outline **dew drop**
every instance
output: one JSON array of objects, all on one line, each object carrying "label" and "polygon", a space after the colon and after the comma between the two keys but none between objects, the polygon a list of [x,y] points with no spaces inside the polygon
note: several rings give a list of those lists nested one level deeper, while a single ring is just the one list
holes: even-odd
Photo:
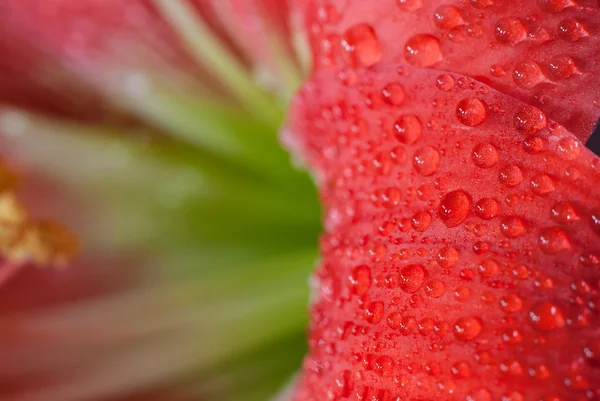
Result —
[{"label": "dew drop", "polygon": [[523,306],[523,302],[522,298],[515,294],[507,294],[501,298],[500,303],[501,308],[504,312],[511,313],[517,312],[521,310]]},{"label": "dew drop", "polygon": [[491,259],[485,259],[479,264],[478,268],[480,275],[484,278],[488,278],[492,277],[497,274],[499,270],[499,266],[497,262]]},{"label": "dew drop", "polygon": [[579,156],[580,152],[580,146],[579,142],[575,139],[570,137],[563,137],[558,143],[558,148],[557,146],[558,153],[560,157],[566,160],[575,160]]},{"label": "dew drop", "polygon": [[426,272],[422,266],[418,265],[409,265],[401,270],[400,283],[399,285],[402,290],[408,293],[414,293],[420,289],[423,284],[425,277]]},{"label": "dew drop", "polygon": [[553,78],[559,80],[568,78],[577,72],[575,61],[572,57],[565,55],[557,55],[552,58],[549,65],[549,70]]},{"label": "dew drop", "polygon": [[460,123],[470,127],[474,127],[479,125],[484,122],[487,118],[487,109],[485,104],[481,100],[474,98],[469,98],[459,101],[456,111],[456,115]]},{"label": "dew drop", "polygon": [[554,227],[543,230],[539,238],[539,245],[542,251],[547,254],[556,254],[571,249],[571,245],[570,240],[568,236],[564,231],[559,228]]},{"label": "dew drop", "polygon": [[513,187],[519,185],[523,180],[523,175],[521,169],[516,166],[512,165],[504,168],[500,171],[499,175],[499,179],[502,184],[508,187]]},{"label": "dew drop", "polygon": [[375,302],[371,302],[367,307],[365,311],[365,315],[366,319],[369,323],[374,324],[378,323],[382,319],[384,312],[384,306],[383,302],[377,301]]},{"label": "dew drop", "polygon": [[523,340],[523,334],[517,329],[508,329],[503,332],[502,337],[503,341],[507,343],[508,344],[513,345],[521,343]]},{"label": "dew drop", "polygon": [[462,23],[462,19],[461,15],[459,11],[456,7],[449,5],[442,5],[435,10],[434,17],[434,21],[437,27],[441,29],[448,30],[452,29]]},{"label": "dew drop", "polygon": [[482,331],[482,327],[481,323],[478,318],[468,317],[464,317],[457,320],[454,325],[454,333],[457,339],[464,341],[469,341],[474,339],[478,337]]},{"label": "dew drop", "polygon": [[574,221],[578,219],[577,213],[572,205],[566,202],[558,202],[553,205],[550,215],[555,222],[562,224],[565,224]]},{"label": "dew drop", "polygon": [[443,74],[443,75],[438,76],[436,80],[436,84],[437,88],[443,91],[447,92],[453,89],[455,85],[455,80],[452,76],[447,74]]},{"label": "dew drop", "polygon": [[501,223],[501,232],[505,237],[510,238],[515,238],[524,234],[526,230],[526,224],[522,218],[513,216],[511,216],[503,219]]},{"label": "dew drop", "polygon": [[497,24],[495,30],[495,36],[497,41],[501,43],[513,46],[521,42],[527,38],[527,31],[519,19],[512,17],[507,17],[500,20]]},{"label": "dew drop", "polygon": [[438,280],[432,280],[425,284],[425,293],[429,296],[433,298],[438,298],[444,295],[445,291],[445,285],[442,281]]},{"label": "dew drop", "polygon": [[407,144],[413,144],[421,137],[422,131],[422,125],[418,117],[414,115],[410,114],[401,116],[397,119],[394,125],[395,133],[396,138],[401,142]]},{"label": "dew drop", "polygon": [[451,371],[454,377],[461,379],[468,378],[471,376],[471,368],[469,363],[465,361],[460,361],[458,362],[457,362],[452,366]]},{"label": "dew drop", "polygon": [[495,199],[491,198],[483,198],[477,202],[476,207],[476,212],[479,217],[485,220],[490,220],[497,216],[499,211],[499,204]]},{"label": "dew drop", "polygon": [[470,196],[465,192],[461,190],[456,190],[445,195],[441,202],[439,209],[439,216],[445,225],[450,228],[455,227],[462,223],[470,214],[471,203]]},{"label": "dew drop", "polygon": [[349,277],[351,292],[359,296],[359,297],[363,295],[367,292],[371,285],[371,272],[370,268],[365,265],[361,265],[354,269]]},{"label": "dew drop", "polygon": [[546,195],[554,190],[554,184],[552,179],[548,175],[544,174],[538,174],[532,178],[531,183],[532,190],[535,194],[540,195]]},{"label": "dew drop", "polygon": [[586,32],[581,24],[578,20],[574,18],[569,17],[562,20],[559,25],[558,30],[559,36],[565,40],[574,42],[578,40],[582,37],[587,36],[587,32]]},{"label": "dew drop", "polygon": [[534,328],[540,331],[547,332],[555,331],[557,329],[563,328],[566,324],[564,316],[560,308],[551,302],[542,302],[531,309],[529,313],[529,318]]},{"label": "dew drop", "polygon": [[457,300],[461,302],[465,302],[469,300],[471,296],[471,292],[469,288],[465,287],[456,287],[454,291],[454,295]]},{"label": "dew drop", "polygon": [[390,83],[384,88],[382,92],[384,100],[390,105],[395,106],[400,106],[404,102],[405,98],[405,93],[403,88],[401,84],[397,83]]},{"label": "dew drop", "polygon": [[379,62],[382,57],[382,53],[380,43],[373,28],[369,25],[365,24],[359,24],[350,28],[344,35],[342,41],[342,45],[346,52],[350,63],[356,67],[362,66],[369,67]]},{"label": "dew drop", "polygon": [[525,139],[523,143],[524,149],[527,153],[532,154],[537,154],[544,150],[545,146],[544,140],[538,136],[533,135]]},{"label": "dew drop", "polygon": [[432,221],[432,217],[430,213],[423,211],[424,212],[419,212],[415,214],[412,218],[412,226],[416,231],[420,232],[424,232],[430,225]]},{"label": "dew drop", "polygon": [[535,107],[531,106],[523,106],[515,115],[514,124],[516,129],[523,132],[528,133],[532,133],[536,132],[545,128],[547,124],[547,120],[545,114]]},{"label": "dew drop", "polygon": [[473,148],[472,159],[476,166],[482,168],[488,168],[494,166],[498,161],[498,153],[496,149],[492,144],[488,143],[480,143]]},{"label": "dew drop", "polygon": [[436,257],[436,261],[440,267],[447,269],[452,267],[456,265],[457,261],[458,261],[459,255],[458,251],[454,248],[450,247],[445,247],[438,250]]},{"label": "dew drop", "polygon": [[417,67],[430,67],[442,60],[442,57],[439,40],[434,36],[427,34],[419,34],[410,38],[405,44],[404,53],[406,59],[408,63]]},{"label": "dew drop", "polygon": [[521,87],[527,89],[532,88],[544,80],[543,74],[539,66],[535,62],[531,61],[526,61],[520,63],[516,65],[513,71],[513,79],[516,84]]},{"label": "dew drop", "polygon": [[440,162],[440,154],[435,148],[428,146],[417,151],[414,157],[413,161],[413,165],[415,169],[420,175],[425,176],[430,176],[434,174],[437,170]]}]

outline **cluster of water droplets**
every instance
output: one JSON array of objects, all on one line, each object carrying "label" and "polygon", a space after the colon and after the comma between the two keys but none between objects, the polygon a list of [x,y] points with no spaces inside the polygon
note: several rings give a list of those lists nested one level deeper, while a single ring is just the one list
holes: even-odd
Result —
[{"label": "cluster of water droplets", "polygon": [[[326,208],[327,231],[322,240],[323,263],[316,276],[320,284],[319,297],[312,309],[311,352],[305,363],[306,387],[333,400],[352,398],[386,401],[403,400],[435,393],[441,398],[525,400],[529,388],[542,398],[567,401],[571,395],[598,397],[596,363],[598,343],[593,334],[600,301],[599,252],[600,214],[596,209],[600,194],[591,184],[600,177],[600,164],[573,136],[534,107],[512,101],[473,80],[450,73],[436,73],[399,65],[372,67],[373,71],[356,71],[343,68],[325,79],[338,81],[326,88],[311,84],[302,96],[304,111],[301,131],[305,158],[321,177],[321,192]],[[562,350],[556,356],[546,356],[544,351],[561,343]]]}]

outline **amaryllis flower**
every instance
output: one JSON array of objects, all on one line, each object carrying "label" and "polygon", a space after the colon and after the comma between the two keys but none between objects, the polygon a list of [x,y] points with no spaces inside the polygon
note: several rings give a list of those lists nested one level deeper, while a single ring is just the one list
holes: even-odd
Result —
[{"label": "amaryllis flower", "polygon": [[[0,120],[7,171],[2,201],[6,234],[0,246],[3,261],[0,367],[0,397],[17,400],[208,399],[214,400],[371,401],[459,400],[476,401],[579,401],[600,399],[600,241],[600,159],[589,149],[597,138],[592,133],[599,117],[600,11],[597,0],[431,0],[300,0],[103,0],[4,0],[1,19],[3,64]],[[282,125],[282,142],[314,177],[324,210],[319,267],[311,277],[307,356],[302,361],[306,278],[315,257],[320,213],[309,178],[292,167],[277,138]],[[18,191],[8,170],[24,178]]]},{"label": "amaryllis flower", "polygon": [[291,166],[276,137],[287,103],[309,69],[308,46],[292,3],[287,1],[6,0],[0,1],[0,124],[2,164],[0,171],[0,256],[0,398],[14,401],[153,400],[262,400],[276,393],[298,368],[304,349],[306,279],[316,256],[315,240],[319,229],[319,210],[310,180]]}]

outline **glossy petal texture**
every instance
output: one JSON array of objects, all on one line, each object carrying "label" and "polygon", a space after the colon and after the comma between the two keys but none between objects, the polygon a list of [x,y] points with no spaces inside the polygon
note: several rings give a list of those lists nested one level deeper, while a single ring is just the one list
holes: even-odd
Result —
[{"label": "glossy petal texture", "polygon": [[[600,201],[600,159],[583,147],[574,135],[541,112],[472,79],[460,75],[398,64],[380,64],[367,69],[334,69],[318,72],[299,94],[291,115],[285,140],[315,172],[325,209],[325,233],[321,241],[322,262],[314,276],[315,300],[311,308],[310,347],[293,400],[298,401],[347,400],[569,400],[594,399],[600,395],[600,371],[597,366],[600,245],[596,211]],[[403,88],[404,102],[386,102],[386,88],[392,85]],[[407,142],[404,132],[418,126],[419,135]],[[413,128],[397,121],[412,115]]]},{"label": "glossy petal texture", "polygon": [[487,0],[455,1],[390,0],[378,2],[375,8],[371,2],[359,0],[334,0],[330,1],[314,1],[308,15],[315,57],[315,67],[320,70],[349,64],[346,54],[350,48],[344,44],[344,35],[358,26],[370,26],[382,52],[378,62],[407,63],[417,66],[456,72],[476,79],[542,110],[552,119],[562,124],[585,143],[600,115],[600,90],[598,84],[600,60],[600,9],[597,1],[532,0],[518,2]]}]

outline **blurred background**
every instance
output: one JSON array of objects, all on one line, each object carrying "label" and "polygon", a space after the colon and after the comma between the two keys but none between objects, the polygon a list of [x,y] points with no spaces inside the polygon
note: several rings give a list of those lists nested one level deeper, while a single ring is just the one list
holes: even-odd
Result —
[{"label": "blurred background", "polygon": [[[104,401],[269,400],[293,378],[304,354],[308,277],[316,261],[320,211],[311,179],[283,151],[278,138],[289,100],[310,69],[302,22],[293,0],[0,0],[0,199],[11,199],[10,208],[0,201],[0,399],[14,401]],[[75,233],[81,251],[75,256],[57,231],[28,231],[29,237],[2,238],[20,209],[26,210],[28,222],[46,219]]]}]

